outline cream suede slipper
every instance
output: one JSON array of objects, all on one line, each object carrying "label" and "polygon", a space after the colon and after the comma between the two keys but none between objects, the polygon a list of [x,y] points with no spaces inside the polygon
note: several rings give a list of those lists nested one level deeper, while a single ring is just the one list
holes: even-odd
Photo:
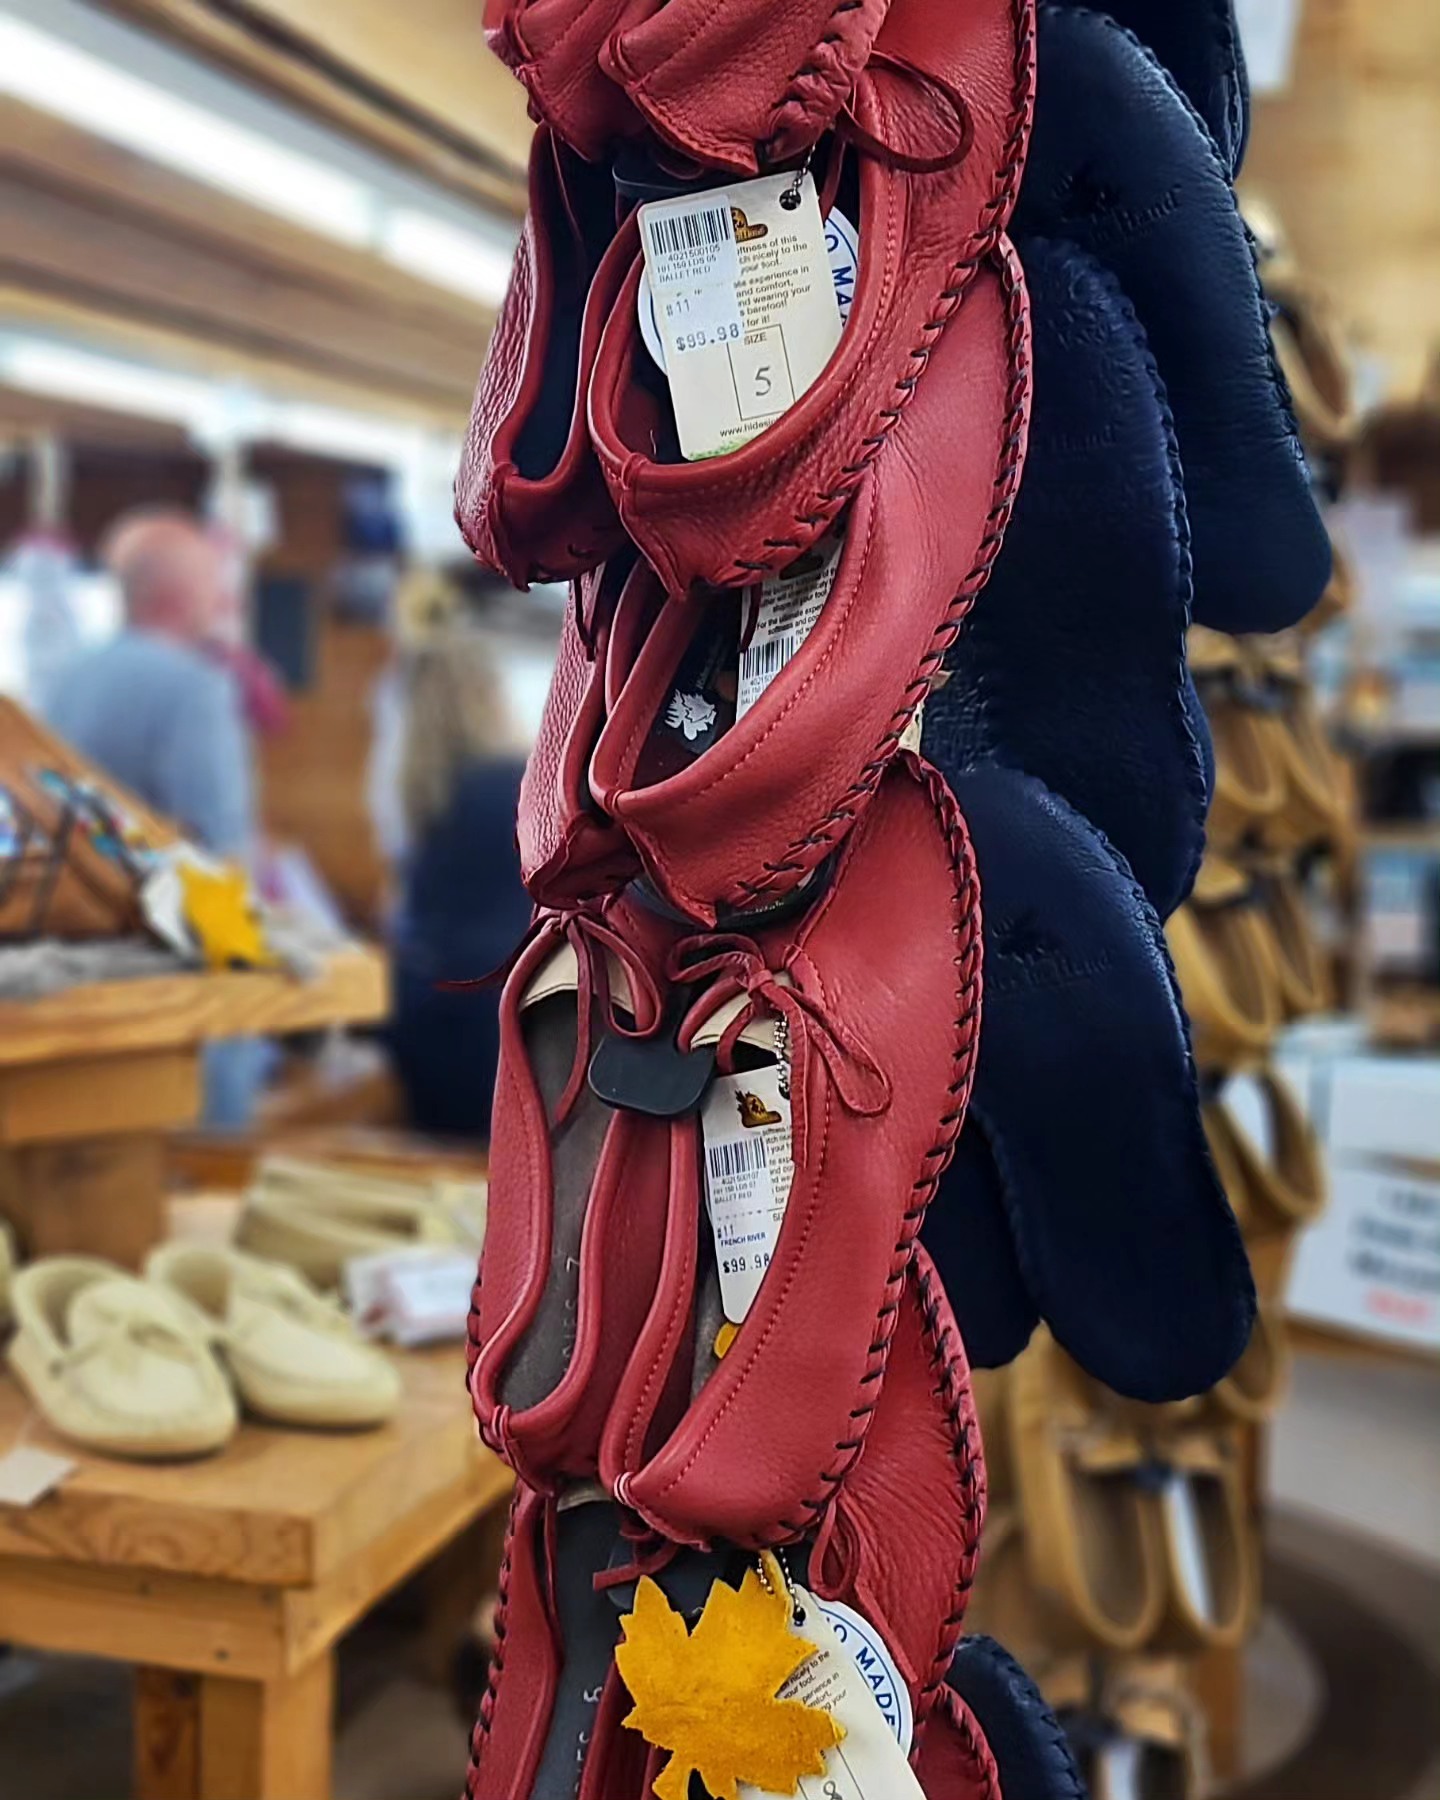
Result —
[{"label": "cream suede slipper", "polygon": [[17,1332],[8,1354],[17,1376],[50,1425],[69,1440],[112,1455],[136,1458],[200,1456],[219,1449],[235,1433],[238,1412],[221,1368],[185,1311],[166,1294],[104,1262],[82,1257],[56,1257],[35,1262],[15,1276],[12,1293]]},{"label": "cream suede slipper", "polygon": [[274,1157],[263,1162],[248,1192],[236,1236],[238,1244],[257,1256],[294,1267],[321,1289],[337,1287],[347,1260],[416,1245],[455,1245],[478,1251],[486,1222],[451,1197],[462,1187],[468,1199],[477,1184],[437,1183],[426,1185],[295,1158]]},{"label": "cream suede slipper", "polygon": [[290,1269],[277,1267],[237,1251],[179,1244],[160,1247],[146,1261],[147,1280],[187,1309],[221,1356],[248,1411],[274,1421],[310,1427],[361,1427],[378,1425],[395,1413],[402,1390],[397,1370],[387,1356],[361,1338],[350,1320]]}]

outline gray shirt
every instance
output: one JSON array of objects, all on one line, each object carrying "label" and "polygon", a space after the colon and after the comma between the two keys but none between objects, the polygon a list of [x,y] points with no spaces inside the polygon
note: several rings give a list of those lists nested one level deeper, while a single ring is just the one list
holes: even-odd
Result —
[{"label": "gray shirt", "polygon": [[255,824],[250,748],[238,692],[230,674],[195,650],[164,636],[126,630],[104,645],[80,655],[59,672],[51,686],[45,709],[50,725],[77,750],[154,809],[173,820],[202,846],[217,854],[247,860],[252,854]]}]

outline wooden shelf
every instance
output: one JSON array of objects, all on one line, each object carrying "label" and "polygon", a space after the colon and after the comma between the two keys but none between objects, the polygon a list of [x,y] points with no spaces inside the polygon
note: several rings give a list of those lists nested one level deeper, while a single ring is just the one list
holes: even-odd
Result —
[{"label": "wooden shelf", "polygon": [[334,1024],[372,1022],[385,1017],[388,999],[387,967],[380,953],[363,947],[336,955],[314,979],[304,980],[273,972],[195,973],[79,986],[32,1000],[0,1002],[0,1069],[193,1046],[213,1039],[249,1035],[285,1035]]},{"label": "wooden shelf", "polygon": [[29,1508],[0,1507],[0,1640],[62,1653],[110,1657],[137,1665],[134,1794],[147,1800],[329,1800],[335,1642],[377,1599],[442,1553],[446,1622],[460,1623],[493,1579],[510,1473],[478,1441],[462,1383],[463,1348],[399,1355],[406,1391],[395,1421],[379,1430],[355,1434],[291,1431],[246,1424],[224,1452],[200,1462],[160,1466],[121,1462],[74,1449],[48,1432],[15,1382],[0,1377],[0,1449],[21,1435],[79,1463],[64,1485]]},{"label": "wooden shelf", "polygon": [[1361,825],[1360,840],[1363,849],[1408,852],[1440,858],[1440,823],[1415,822],[1407,824],[1374,823]]},{"label": "wooden shelf", "polygon": [[71,1563],[112,1570],[143,1570],[270,1587],[314,1587],[323,1582],[416,1506],[457,1490],[483,1502],[508,1492],[510,1474],[479,1442],[463,1385],[463,1345],[399,1354],[407,1392],[395,1421],[379,1430],[348,1434],[293,1430],[247,1423],[225,1451],[197,1462],[165,1464],[127,1462],[77,1450],[36,1422],[29,1399],[13,1379],[0,1377],[0,1446],[9,1446],[29,1420],[29,1442],[79,1462],[79,1469],[58,1491],[30,1509],[0,1508],[0,1557]]}]

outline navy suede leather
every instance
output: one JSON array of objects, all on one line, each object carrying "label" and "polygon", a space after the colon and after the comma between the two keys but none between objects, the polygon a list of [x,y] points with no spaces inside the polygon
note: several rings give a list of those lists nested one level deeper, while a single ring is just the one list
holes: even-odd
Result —
[{"label": "navy suede leather", "polygon": [[922,1228],[923,1240],[937,1266],[961,1329],[969,1362],[978,1369],[1007,1366],[1021,1353],[1039,1322],[1039,1311],[1025,1284],[1006,1211],[1004,1191],[989,1145],[979,1129],[968,1122],[961,1132],[953,1160]]},{"label": "navy suede leather", "polygon": [[[1034,779],[1006,769],[961,772],[951,780],[972,836],[984,896],[985,992],[981,1053],[965,1136],[979,1132],[993,1158],[1025,1288],[1067,1352],[1107,1386],[1137,1399],[1159,1403],[1207,1391],[1235,1365],[1249,1338],[1256,1298],[1241,1237],[1208,1155],[1188,1034],[1160,922],[1123,859],[1079,813]],[[993,1199],[975,1175],[974,1151],[951,1166],[931,1208],[923,1234],[952,1297],[966,1292],[972,1236],[990,1232],[980,1213]],[[1024,1317],[1014,1317],[1010,1330],[1029,1335]],[[971,1324],[956,1308],[968,1342]]]},{"label": "navy suede leather", "polygon": [[1125,857],[1162,919],[1187,896],[1203,855],[1209,730],[1188,679],[1185,648],[1192,589],[1190,544],[1178,449],[1163,386],[1133,311],[1111,273],[1064,240],[1030,239],[1019,244],[1032,304],[1035,387],[1026,475],[997,567],[949,657],[950,680],[927,700],[923,737],[927,755],[949,774],[984,763],[996,763],[1034,775],[1091,821]]},{"label": "navy suede leather", "polygon": [[1249,91],[1242,46],[1231,0],[1109,0],[1099,8],[1138,37],[1167,69],[1206,124],[1233,180],[1241,165],[1249,130]]},{"label": "navy suede leather", "polygon": [[1330,547],[1314,502],[1289,400],[1273,354],[1250,239],[1236,207],[1228,167],[1203,121],[1152,53],[1112,18],[1077,7],[1047,4],[1039,8],[1039,103],[1014,234],[1069,238],[1111,270],[1135,309],[1165,383],[1183,461],[1195,573],[1194,617],[1206,625],[1230,632],[1276,631],[1295,624],[1318,600],[1330,575]]},{"label": "navy suede leather", "polygon": [[963,1638],[952,1662],[948,1680],[975,1716],[994,1756],[1005,1800],[1087,1800],[1087,1790],[1063,1730],[1036,1685],[1010,1654],[991,1638],[979,1635]]}]

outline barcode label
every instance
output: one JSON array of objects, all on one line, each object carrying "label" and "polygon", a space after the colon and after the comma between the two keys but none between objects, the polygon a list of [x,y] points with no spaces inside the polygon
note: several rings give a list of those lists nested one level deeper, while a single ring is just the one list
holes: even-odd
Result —
[{"label": "barcode label", "polygon": [[723,244],[734,242],[733,220],[728,204],[708,207],[699,212],[653,216],[649,219],[652,256],[681,255],[690,251],[714,250]]},{"label": "barcode label", "polygon": [[791,633],[752,646],[746,653],[748,659],[747,674],[764,685],[768,685],[797,651],[801,640],[796,634]]},{"label": "barcode label", "polygon": [[706,1202],[714,1238],[717,1272],[726,1319],[737,1325],[743,1322],[771,1263],[782,1226],[792,1178],[790,1107],[787,1076],[778,1064],[738,1074],[716,1076],[702,1108]]},{"label": "barcode label", "polygon": [[755,1173],[769,1167],[763,1137],[745,1140],[714,1143],[707,1147],[708,1168],[711,1178],[731,1178],[739,1175]]},{"label": "barcode label", "polygon": [[739,278],[739,262],[733,217],[728,193],[711,191],[705,194],[645,205],[642,212],[646,264],[656,296],[663,303],[665,289],[705,287],[734,287]]},{"label": "barcode label", "polygon": [[838,532],[822,540],[813,550],[776,575],[767,577],[759,589],[751,635],[739,657],[736,720],[744,716],[801,648],[819,620],[836,580],[844,541]]}]

